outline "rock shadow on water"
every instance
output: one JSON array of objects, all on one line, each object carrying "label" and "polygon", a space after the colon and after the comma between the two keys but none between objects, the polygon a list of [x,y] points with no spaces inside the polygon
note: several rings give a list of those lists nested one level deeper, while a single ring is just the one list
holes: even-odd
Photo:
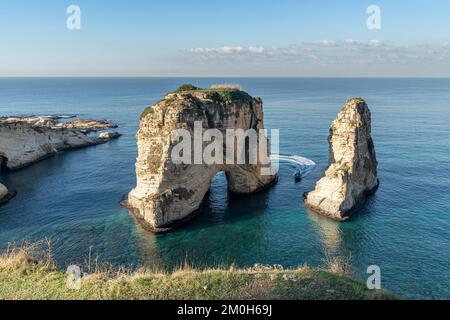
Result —
[{"label": "rock shadow on water", "polygon": [[351,219],[343,223],[340,221],[331,219],[306,207],[306,212],[308,217],[317,233],[317,238],[321,243],[322,259],[324,267],[328,267],[329,259],[335,257],[340,261],[348,262],[349,271],[352,275],[361,280],[365,280],[365,271],[369,265],[374,264],[380,265],[383,261],[379,260],[373,261],[373,241],[376,241],[376,237],[374,238],[369,231],[369,219],[374,212],[373,208],[375,199],[374,193],[363,201],[355,212]]},{"label": "rock shadow on water", "polygon": [[[234,195],[228,192],[225,174],[221,172],[214,176],[211,189],[204,199],[202,208],[197,215],[181,228],[177,228],[167,233],[151,233],[143,227],[141,223],[135,224],[142,240],[141,249],[143,264],[170,270],[181,266],[186,263],[198,268],[207,267],[228,267],[236,263],[249,260],[253,257],[264,255],[267,227],[264,217],[267,207],[270,189],[265,190],[247,197]],[[248,231],[251,225],[251,232]]]}]

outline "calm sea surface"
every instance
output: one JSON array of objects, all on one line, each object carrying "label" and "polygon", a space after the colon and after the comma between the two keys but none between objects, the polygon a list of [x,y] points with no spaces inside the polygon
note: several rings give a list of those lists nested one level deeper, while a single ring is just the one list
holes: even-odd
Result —
[{"label": "calm sea surface", "polygon": [[[325,255],[350,256],[355,276],[365,281],[367,267],[375,264],[382,268],[382,286],[409,298],[450,298],[450,79],[216,79],[92,78],[0,79],[0,115],[25,114],[76,114],[80,117],[105,118],[119,124],[123,137],[111,143],[90,148],[62,153],[20,171],[0,174],[0,181],[19,192],[15,199],[0,209],[0,250],[5,250],[10,242],[52,238],[54,256],[62,266],[85,261],[90,251],[103,262],[128,266],[157,265],[170,268],[186,261],[201,266],[279,264],[288,267],[297,267],[306,263],[314,268],[324,266]],[[135,184],[134,163],[137,151],[134,136],[142,110],[182,83],[190,83],[206,87],[219,82],[240,83],[251,95],[263,97],[265,105],[266,127],[280,129],[280,153],[307,157],[318,164],[317,168],[300,183],[295,185],[290,164],[282,164],[279,184],[268,191],[248,198],[228,197],[224,175],[215,177],[208,211],[183,228],[167,234],[153,235],[140,228],[126,209],[120,207],[119,202]],[[373,113],[373,133],[379,164],[380,189],[354,219],[346,223],[337,223],[308,212],[302,201],[302,194],[312,189],[328,163],[328,127],[348,97],[364,97]]]}]

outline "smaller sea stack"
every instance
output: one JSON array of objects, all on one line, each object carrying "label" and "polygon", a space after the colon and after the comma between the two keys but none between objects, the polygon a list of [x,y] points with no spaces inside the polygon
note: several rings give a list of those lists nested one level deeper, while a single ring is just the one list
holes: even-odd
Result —
[{"label": "smaller sea stack", "polygon": [[314,211],[340,221],[347,220],[358,206],[365,200],[366,196],[376,191],[379,184],[377,176],[377,163],[374,145],[371,135],[371,113],[365,101],[359,98],[353,98],[348,101],[332,124],[329,137],[330,151],[330,164],[323,178],[318,181],[314,191],[305,194],[305,204]]}]

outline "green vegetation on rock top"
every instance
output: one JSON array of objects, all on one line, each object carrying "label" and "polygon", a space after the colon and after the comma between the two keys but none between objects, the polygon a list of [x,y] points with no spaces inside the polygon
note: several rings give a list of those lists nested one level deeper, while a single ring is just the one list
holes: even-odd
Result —
[{"label": "green vegetation on rock top", "polygon": [[192,85],[193,84],[184,84],[180,86],[179,86],[177,90],[176,89],[177,94],[178,92],[191,91],[199,90],[200,88],[197,87]]},{"label": "green vegetation on rock top", "polygon": [[145,109],[144,110],[141,114],[140,117],[140,119],[142,119],[149,114],[154,112],[154,108],[151,106],[149,107],[148,107]]},{"label": "green vegetation on rock top", "polygon": [[248,102],[252,101],[252,97],[247,93],[239,89],[235,88],[201,88],[194,86],[190,84],[183,84],[174,92],[179,93],[194,93],[196,92],[208,94],[213,101],[218,102],[222,102],[241,101]]},{"label": "green vegetation on rock top", "polygon": [[[249,103],[254,99],[247,93],[237,88],[203,88],[197,87],[191,84],[183,84],[177,88],[177,90],[173,93],[184,93],[188,94],[199,93],[203,93],[207,95],[209,99],[210,99],[216,103],[222,103],[239,101]],[[145,116],[154,112],[154,108],[151,106],[147,107],[141,114],[140,117],[141,121]]]},{"label": "green vegetation on rock top", "polygon": [[348,99],[346,104],[353,103],[366,103],[366,101],[362,98],[351,98],[349,99]]}]

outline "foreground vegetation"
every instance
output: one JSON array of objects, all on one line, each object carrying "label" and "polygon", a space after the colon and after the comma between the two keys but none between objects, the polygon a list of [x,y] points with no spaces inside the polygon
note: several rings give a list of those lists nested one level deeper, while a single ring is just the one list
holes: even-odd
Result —
[{"label": "foreground vegetation", "polygon": [[188,267],[180,268],[170,274],[158,271],[141,270],[130,272],[123,270],[101,270],[97,267],[95,272],[82,278],[81,289],[75,290],[67,288],[67,274],[56,268],[49,254],[43,254],[38,261],[27,246],[13,249],[0,256],[0,299],[112,299],[144,299],[148,300],[177,299],[329,299],[391,299],[395,297],[383,291],[370,291],[362,284],[343,275],[323,270],[312,270],[306,267],[295,270],[284,270],[280,267],[255,266],[255,268],[244,270],[236,270],[232,268],[225,270],[214,269],[198,271]]}]

